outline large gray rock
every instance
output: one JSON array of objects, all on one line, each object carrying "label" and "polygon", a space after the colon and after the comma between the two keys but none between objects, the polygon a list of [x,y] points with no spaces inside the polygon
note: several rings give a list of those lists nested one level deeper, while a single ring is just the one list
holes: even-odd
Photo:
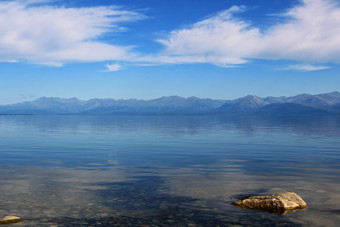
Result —
[{"label": "large gray rock", "polygon": [[264,196],[254,196],[241,200],[235,202],[232,204],[245,209],[263,210],[275,214],[284,214],[293,212],[299,209],[303,209],[307,207],[307,205],[300,196],[295,193],[291,192],[285,192],[287,193],[282,193],[274,195]]},{"label": "large gray rock", "polygon": [[25,219],[19,218],[21,217],[11,216],[7,216],[1,219],[0,220],[0,225],[5,224],[10,224],[20,222],[24,220]]}]

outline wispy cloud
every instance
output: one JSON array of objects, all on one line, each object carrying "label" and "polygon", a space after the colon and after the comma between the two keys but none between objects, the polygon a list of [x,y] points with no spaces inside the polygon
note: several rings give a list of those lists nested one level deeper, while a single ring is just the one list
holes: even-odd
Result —
[{"label": "wispy cloud", "polygon": [[282,22],[273,25],[263,32],[255,25],[240,19],[235,16],[236,13],[240,13],[244,11],[244,7],[233,7],[183,29],[175,30],[169,33],[168,37],[157,41],[164,45],[166,49],[157,56],[148,57],[155,61],[167,63],[199,63],[203,62],[219,65],[232,65],[243,64],[253,59],[275,59],[292,60],[304,62],[319,63],[331,62],[336,63],[340,63],[340,8],[338,2],[331,0],[302,0],[302,4],[296,6],[277,16],[283,18]]},{"label": "wispy cloud", "polygon": [[[137,12],[113,6],[99,7],[75,8],[60,7],[49,4],[55,0],[20,0],[16,1],[0,1],[0,62],[12,62],[23,61],[31,63],[58,66],[71,62],[126,61],[144,65],[199,63],[209,63],[224,67],[233,67],[244,64],[256,59],[291,60],[298,62],[303,62],[308,66],[312,64],[340,63],[340,6],[336,0],[301,0],[301,4],[287,10],[281,14],[272,16],[283,18],[281,22],[273,25],[265,30],[260,30],[256,24],[240,19],[237,14],[246,12],[246,8],[242,6],[235,6],[184,28],[172,31],[164,38],[156,40],[164,46],[163,51],[145,56],[135,53],[131,46],[123,46],[105,42],[102,37],[108,34],[125,30],[121,23],[129,21],[137,21],[146,17]],[[312,66],[309,70],[320,70],[327,66]],[[107,65],[108,70],[115,71],[118,66]],[[306,72],[309,67],[304,67]]]},{"label": "wispy cloud", "polygon": [[52,2],[56,1],[58,0],[16,0],[16,2],[19,2],[25,5],[41,4]]},{"label": "wispy cloud", "polygon": [[32,4],[47,2],[42,0],[32,0],[28,1],[6,1],[0,2],[0,61],[25,61],[31,63],[44,64],[58,66],[68,62],[89,62],[111,60],[124,60],[134,57],[130,47],[110,44],[103,42],[99,38],[108,33],[117,32],[124,30],[119,24],[123,22],[140,20],[145,17],[137,12],[125,10],[114,6],[106,7],[70,8],[52,6],[47,4]]},{"label": "wispy cloud", "polygon": [[328,69],[331,67],[327,66],[317,66],[309,64],[299,64],[297,65],[289,65],[289,66],[284,68],[284,70],[291,70],[306,71],[306,72],[309,71],[316,71]]},{"label": "wispy cloud", "polygon": [[121,69],[121,65],[120,65],[116,63],[112,64],[108,64],[106,65],[107,69],[105,72],[110,72],[119,71]]}]

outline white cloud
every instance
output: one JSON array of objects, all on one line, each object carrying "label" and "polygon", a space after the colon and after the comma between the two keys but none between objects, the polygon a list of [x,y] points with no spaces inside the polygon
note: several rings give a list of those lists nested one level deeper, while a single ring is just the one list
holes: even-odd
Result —
[{"label": "white cloud", "polygon": [[187,28],[172,31],[167,38],[157,41],[165,46],[165,50],[157,56],[148,57],[155,61],[167,63],[212,63],[218,65],[232,65],[243,64],[252,59],[276,59],[300,61],[310,63],[325,63],[329,62],[340,63],[340,9],[339,4],[332,0],[302,0],[302,4],[296,6],[277,16],[282,17],[283,21],[274,25],[263,31],[246,21],[236,18],[234,13],[244,11],[244,8],[234,6],[228,10],[219,13],[202,21],[196,23]]},{"label": "white cloud", "polygon": [[55,1],[57,0],[18,0],[16,1],[26,5],[39,4],[51,2]]},{"label": "white cloud", "polygon": [[309,71],[315,71],[328,69],[331,67],[325,66],[318,66],[307,64],[300,64],[296,65],[291,65],[283,69],[287,70],[291,70],[306,71],[306,72]]},{"label": "white cloud", "polygon": [[141,20],[144,16],[136,12],[124,10],[117,7],[103,7],[71,8],[59,7],[43,4],[36,5],[32,3],[42,3],[48,1],[42,0],[30,0],[28,1],[8,1],[0,2],[0,61],[24,61],[32,63],[52,65],[58,66],[68,62],[87,62],[111,60],[125,60],[134,57],[130,47],[114,45],[102,42],[99,38],[110,32],[118,32],[125,29],[118,24],[121,22]]},{"label": "white cloud", "polygon": [[162,52],[142,57],[134,52],[131,47],[111,44],[104,42],[101,38],[108,33],[125,31],[119,23],[139,20],[145,17],[139,13],[112,6],[105,7],[70,8],[53,6],[49,4],[55,0],[20,0],[16,1],[0,1],[0,62],[14,62],[23,61],[31,63],[59,66],[69,62],[120,61],[136,62],[142,65],[155,65],[165,63],[177,64],[188,63],[209,63],[224,67],[232,67],[244,64],[254,59],[269,59],[292,60],[305,63],[305,65],[297,64],[300,68],[291,66],[290,69],[302,70],[302,66],[307,70],[321,70],[328,66],[313,66],[318,64],[333,63],[340,63],[340,7],[336,0],[302,0],[300,4],[279,15],[283,20],[265,30],[261,30],[253,24],[237,17],[236,13],[244,13],[245,7],[235,6],[185,28],[171,31],[166,38],[156,40],[165,47]]},{"label": "white cloud", "polygon": [[116,63],[112,64],[108,64],[106,65],[107,69],[106,72],[110,72],[119,71],[121,69],[121,65],[120,65]]}]

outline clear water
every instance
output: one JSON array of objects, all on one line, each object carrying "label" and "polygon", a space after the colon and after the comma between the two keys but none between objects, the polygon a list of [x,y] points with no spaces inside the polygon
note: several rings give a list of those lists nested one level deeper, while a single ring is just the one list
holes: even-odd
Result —
[{"label": "clear water", "polygon": [[[340,117],[310,117],[276,119],[252,117],[246,118],[230,118],[218,116],[23,116],[0,116],[0,218],[7,215],[19,216],[27,220],[14,225],[19,226],[281,226],[336,226],[340,221]],[[297,192],[306,202],[309,208],[285,215],[275,215],[260,211],[243,210],[230,204],[245,195],[262,194],[273,194],[287,191]]]}]

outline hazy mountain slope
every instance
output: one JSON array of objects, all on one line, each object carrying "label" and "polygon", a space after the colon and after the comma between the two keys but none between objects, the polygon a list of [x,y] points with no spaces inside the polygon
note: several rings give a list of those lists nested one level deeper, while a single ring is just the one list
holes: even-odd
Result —
[{"label": "hazy mountain slope", "polygon": [[92,99],[88,101],[82,101],[75,98],[66,99],[60,98],[47,98],[45,97],[39,98],[30,102],[24,102],[16,104],[0,106],[0,113],[3,114],[80,114],[78,113],[87,114],[103,114],[126,113],[158,114],[167,113],[202,113],[210,111],[222,105],[225,101],[221,100],[201,99],[196,97],[184,98],[177,96],[172,96],[168,97],[163,97],[151,100],[144,100],[130,99],[126,100],[102,99]]},{"label": "hazy mountain slope", "polygon": [[0,106],[0,114],[202,114],[207,113],[212,114],[216,113],[221,114],[290,114],[317,113],[340,113],[340,92],[329,93],[316,95],[302,94],[292,97],[269,97],[261,98],[256,96],[250,95],[233,100],[224,101],[224,100],[203,99],[195,97],[184,98],[177,96],[165,96],[157,99],[147,100],[128,99],[126,100],[122,99],[118,100],[112,99],[92,99],[87,101],[83,101],[76,98],[64,99],[66,98],[44,97],[35,100],[9,105],[4,105]]},{"label": "hazy mountain slope", "polygon": [[267,102],[266,102],[262,99],[256,96],[250,95],[234,100],[230,101],[228,101],[220,107],[216,109],[216,112],[223,113],[232,113],[239,112],[243,113],[250,112],[264,106],[268,104]]},{"label": "hazy mountain slope", "polygon": [[123,100],[114,104],[105,106],[100,106],[90,109],[83,111],[83,113],[92,114],[98,114],[131,113],[151,114],[174,113],[202,113],[210,111],[216,108],[224,103],[224,101],[208,99],[202,99],[194,97],[187,98],[183,98],[178,96],[170,96],[168,97],[162,97],[157,99],[149,100]]},{"label": "hazy mountain slope", "polygon": [[51,98],[42,97],[37,99],[30,102],[24,102],[16,104],[10,105],[0,106],[0,113],[6,113],[29,114],[38,114],[55,113],[59,114],[66,113],[77,113],[81,110],[85,102],[74,98],[67,99],[61,98],[49,97]]},{"label": "hazy mountain slope", "polygon": [[327,113],[327,112],[323,110],[317,109],[299,104],[293,103],[276,103],[272,104],[269,104],[260,108],[255,112],[258,114],[264,114],[281,116],[279,115],[290,115],[309,114],[323,114]]},{"label": "hazy mountain slope", "polygon": [[292,97],[287,99],[285,102],[290,103],[295,103],[310,107],[322,109],[329,110],[332,105],[340,104],[340,93],[338,92],[331,92],[333,93],[329,93],[316,95],[303,94]]},{"label": "hazy mountain slope", "polygon": [[223,105],[219,108],[216,109],[216,112],[221,113],[238,113],[269,114],[299,114],[312,113],[316,114],[335,113],[340,113],[340,92],[333,92],[331,93],[322,94],[316,95],[302,94],[292,97],[271,97],[261,98],[254,96],[249,95],[232,101],[228,101]]},{"label": "hazy mountain slope", "polygon": [[287,97],[283,96],[278,97],[274,97],[270,96],[271,97],[266,97],[262,99],[264,101],[268,103],[268,104],[277,103],[282,103],[286,101],[287,99]]}]

